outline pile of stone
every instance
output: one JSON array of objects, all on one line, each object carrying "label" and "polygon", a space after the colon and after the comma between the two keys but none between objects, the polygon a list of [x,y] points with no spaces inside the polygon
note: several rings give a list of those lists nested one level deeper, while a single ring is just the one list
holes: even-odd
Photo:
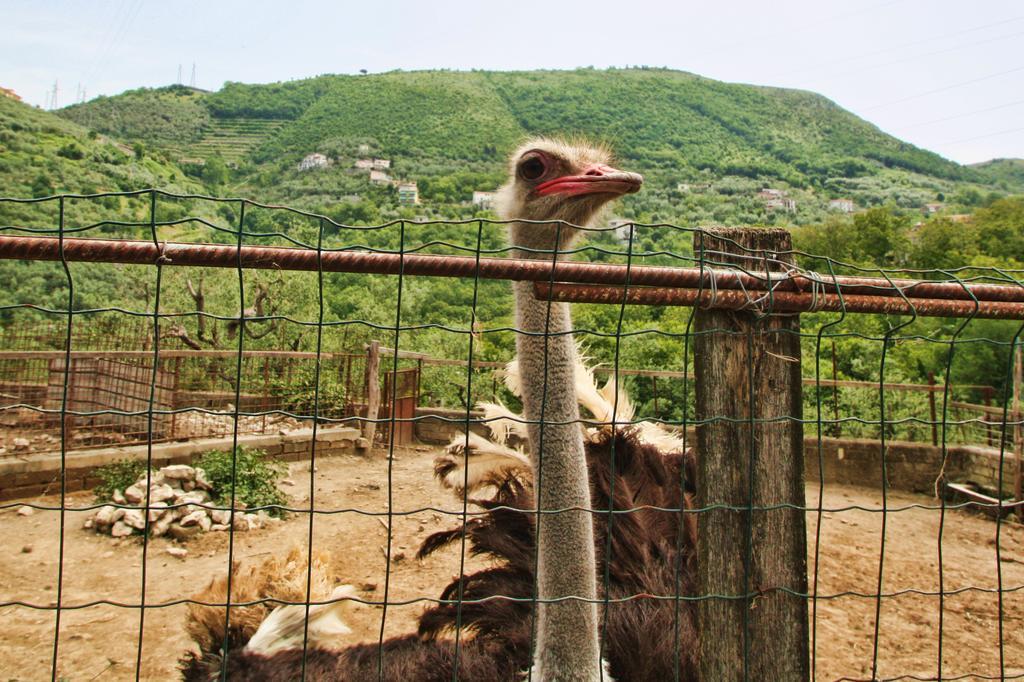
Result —
[{"label": "pile of stone", "polygon": [[[205,531],[225,531],[232,527],[232,515],[229,509],[210,509],[199,505],[216,506],[211,497],[213,490],[202,468],[185,465],[169,465],[152,473],[148,481],[148,519],[144,509],[127,509],[116,505],[137,505],[145,507],[147,498],[147,477],[144,472],[136,482],[122,491],[116,489],[112,496],[113,504],[102,507],[83,524],[99,533],[120,537],[145,532],[147,521],[151,536],[169,536],[181,542]],[[281,521],[263,511],[249,513],[245,511],[246,505],[238,500],[233,517],[233,527],[235,531],[255,530]]]}]

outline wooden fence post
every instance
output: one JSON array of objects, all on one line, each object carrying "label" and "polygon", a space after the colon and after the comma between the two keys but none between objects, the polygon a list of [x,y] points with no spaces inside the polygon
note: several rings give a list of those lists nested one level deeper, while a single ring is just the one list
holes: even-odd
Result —
[{"label": "wooden fence post", "polygon": [[369,443],[368,447],[372,448],[377,427],[376,420],[378,416],[381,395],[380,390],[379,372],[380,354],[380,342],[375,340],[367,346],[367,358],[365,374],[365,383],[367,395],[367,420],[363,426],[363,436]]},{"label": "wooden fence post", "polygon": [[[798,315],[774,315],[760,320],[756,313],[698,309],[696,314],[694,350],[697,419],[714,421],[698,426],[698,508],[727,504],[739,509],[720,508],[701,512],[698,521],[698,595],[716,595],[699,602],[700,652],[700,680],[807,680],[809,676],[806,546],[802,408],[799,324]],[[764,255],[777,261],[792,262],[790,234],[780,229],[714,228],[694,236],[695,256],[703,250],[706,260],[739,265],[748,271],[783,270],[783,265],[765,262]],[[774,505],[792,505],[796,508],[762,509]]]},{"label": "wooden fence post", "polygon": [[[1020,404],[1022,377],[1024,377],[1024,359],[1021,346],[1018,342],[1014,349],[1013,407],[1012,417],[1015,422],[1013,436],[1013,447],[1015,459],[1014,476],[1014,501],[1021,501],[1024,497],[1024,465],[1022,465],[1022,454],[1024,454],[1024,434],[1022,434],[1021,421],[1022,413]],[[1019,520],[1024,520],[1024,508],[1017,507],[1017,515]],[[1003,491],[999,489],[997,497],[1003,500]],[[1001,459],[1000,463],[1001,471],[1006,471],[1002,468],[1004,463]],[[1005,447],[1001,445],[1001,450],[1005,451]]]}]

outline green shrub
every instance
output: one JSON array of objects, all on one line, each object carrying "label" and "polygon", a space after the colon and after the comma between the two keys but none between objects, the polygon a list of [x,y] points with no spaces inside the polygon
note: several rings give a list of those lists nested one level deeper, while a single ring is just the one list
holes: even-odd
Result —
[{"label": "green shrub", "polygon": [[115,490],[123,490],[134,483],[146,471],[145,461],[133,459],[122,459],[100,467],[96,469],[95,474],[102,480],[93,490],[96,500],[102,502],[110,501]]},{"label": "green shrub", "polygon": [[[232,459],[230,451],[211,451],[204,453],[194,465],[205,470],[207,479],[213,487],[213,497],[217,503],[226,506],[230,505],[233,487],[234,489],[236,502],[243,502],[248,508],[269,505],[284,505],[288,499],[277,486],[278,481],[288,470],[284,463],[268,459],[265,453],[261,450],[239,446],[236,450],[235,473],[234,481],[232,481]],[[278,509],[267,509],[268,513],[274,516],[282,516],[282,511]]]}]

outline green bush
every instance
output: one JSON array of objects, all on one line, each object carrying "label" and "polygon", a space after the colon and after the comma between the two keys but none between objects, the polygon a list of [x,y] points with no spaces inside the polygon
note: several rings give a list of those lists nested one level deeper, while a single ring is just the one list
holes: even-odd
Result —
[{"label": "green bush", "polygon": [[146,470],[145,461],[133,459],[122,459],[100,467],[94,472],[102,481],[93,489],[97,501],[102,502],[110,501],[115,490],[123,490],[134,483]]},{"label": "green bush", "polygon": [[[236,503],[241,502],[248,508],[272,505],[284,505],[287,501],[285,494],[276,486],[287,470],[286,464],[268,459],[263,450],[241,447],[236,448],[235,477]],[[93,491],[98,502],[110,501],[115,490],[123,490],[137,481],[146,470],[145,460],[123,459],[98,468],[95,474],[102,480]],[[230,451],[208,451],[201,456],[193,465],[206,471],[206,477],[213,488],[212,497],[217,505],[230,506],[232,494],[232,459]],[[284,514],[278,509],[267,509],[268,514],[279,517]]]},{"label": "green bush", "polygon": [[[230,451],[211,451],[204,453],[194,465],[205,470],[207,479],[213,487],[213,497],[217,503],[226,506],[230,505],[233,488],[236,502],[242,502],[249,508],[270,505],[284,505],[287,499],[283,492],[277,487],[277,483],[288,469],[284,463],[268,459],[265,453],[261,450],[239,446],[235,451],[234,481],[232,477],[232,457]],[[284,513],[278,509],[267,509],[268,514],[281,517]]]}]

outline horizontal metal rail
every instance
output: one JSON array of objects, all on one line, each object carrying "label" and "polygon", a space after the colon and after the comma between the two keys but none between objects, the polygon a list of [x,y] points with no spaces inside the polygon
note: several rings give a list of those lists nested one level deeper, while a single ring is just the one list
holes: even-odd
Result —
[{"label": "horizontal metal rail", "polygon": [[839,294],[752,290],[721,290],[657,287],[640,288],[579,284],[550,284],[535,282],[534,295],[539,299],[571,302],[646,305],[699,307],[708,309],[749,310],[778,313],[792,313],[826,311],[836,312],[911,315],[927,317],[975,318],[1024,320],[1024,302],[979,301],[933,298],[894,298],[888,295]]},{"label": "horizontal metal rail", "polygon": [[686,268],[504,258],[477,258],[466,256],[385,253],[215,244],[156,243],[149,241],[13,236],[0,236],[0,259],[166,265],[179,266],[391,274],[534,281],[537,297],[580,302],[621,303],[628,282],[626,301],[633,304],[696,306],[720,309],[758,309],[776,312],[835,311],[883,313],[926,316],[1024,319],[1024,286],[857,277],[822,277],[802,272],[765,275],[721,267]]}]

